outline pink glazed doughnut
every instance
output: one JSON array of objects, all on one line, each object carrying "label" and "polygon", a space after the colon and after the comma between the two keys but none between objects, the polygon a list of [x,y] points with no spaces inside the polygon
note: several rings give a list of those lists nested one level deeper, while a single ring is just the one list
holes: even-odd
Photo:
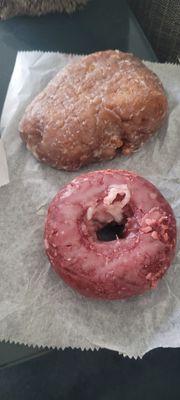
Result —
[{"label": "pink glazed doughnut", "polygon": [[52,201],[49,207],[45,225],[45,249],[53,268],[67,284],[85,296],[100,299],[122,299],[141,294],[150,289],[155,287],[170,265],[175,254],[176,240],[176,222],[171,207],[156,187],[151,183],[132,172],[120,170],[106,170],[92,172],[81,175],[61,189]]}]

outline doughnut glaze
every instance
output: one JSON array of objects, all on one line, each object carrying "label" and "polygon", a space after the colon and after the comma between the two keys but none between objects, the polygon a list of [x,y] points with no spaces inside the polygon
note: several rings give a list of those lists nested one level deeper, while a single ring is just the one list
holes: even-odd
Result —
[{"label": "doughnut glaze", "polygon": [[[45,248],[52,266],[65,282],[85,296],[102,299],[122,299],[137,295],[157,286],[158,281],[162,278],[172,261],[175,254],[176,240],[176,222],[171,207],[156,187],[148,181],[132,172],[121,170],[106,170],[92,172],[79,176],[60,190],[50,204],[47,215],[45,226]],[[105,236],[109,228],[110,238]]]}]

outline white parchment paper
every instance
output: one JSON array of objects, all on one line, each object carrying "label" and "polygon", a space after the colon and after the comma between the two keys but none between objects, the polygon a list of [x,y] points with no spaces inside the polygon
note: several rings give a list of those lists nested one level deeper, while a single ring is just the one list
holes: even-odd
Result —
[{"label": "white parchment paper", "polygon": [[5,149],[4,148],[3,140],[2,140],[0,136],[0,187],[9,183],[9,178],[7,162]]},{"label": "white parchment paper", "polygon": [[61,186],[82,172],[105,168],[117,168],[134,170],[150,180],[158,187],[172,205],[179,225],[180,217],[180,66],[145,63],[159,75],[167,92],[169,103],[169,119],[159,133],[141,149],[130,157],[118,157],[111,161],[92,165],[85,169],[74,173],[59,171],[37,162],[23,145],[18,134],[18,122],[27,104],[47,83],[54,74],[70,60],[71,56],[54,53],[31,52],[27,53],[20,52],[18,55],[6,98],[1,121],[1,127],[6,150],[10,177],[10,184],[0,187],[0,335],[0,339],[35,345],[62,348],[70,346],[91,349],[102,347],[115,350],[121,353],[137,357],[156,347],[180,347],[180,253],[178,252],[176,259],[157,289],[142,296],[123,301],[97,301],[84,298],[64,284],[51,268],[44,252],[43,241],[44,217],[48,204]]}]

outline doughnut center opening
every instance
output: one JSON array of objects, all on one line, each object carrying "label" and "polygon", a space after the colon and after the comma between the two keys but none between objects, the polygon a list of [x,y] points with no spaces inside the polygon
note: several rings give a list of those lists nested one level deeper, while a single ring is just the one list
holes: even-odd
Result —
[{"label": "doughnut center opening", "polygon": [[113,241],[119,239],[123,239],[125,236],[125,222],[120,223],[118,224],[117,222],[113,221],[104,226],[100,229],[96,231],[96,235],[98,240],[101,241]]}]

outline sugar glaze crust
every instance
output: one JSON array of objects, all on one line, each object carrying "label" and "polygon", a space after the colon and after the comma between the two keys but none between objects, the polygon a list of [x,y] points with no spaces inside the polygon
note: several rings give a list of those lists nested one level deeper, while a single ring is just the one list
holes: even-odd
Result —
[{"label": "sugar glaze crust", "polygon": [[[67,284],[86,296],[99,299],[122,299],[141,294],[150,289],[155,287],[170,265],[175,254],[176,240],[176,222],[171,207],[155,186],[143,178],[130,171],[112,170],[93,172],[79,176],[59,191],[51,203],[49,207],[45,225],[45,249],[53,268]],[[123,237],[107,242],[98,240],[97,233],[98,229],[113,221],[117,223],[125,222]]]},{"label": "sugar glaze crust", "polygon": [[118,149],[124,154],[129,155],[138,148],[155,132],[160,128],[167,114],[167,101],[163,87],[158,77],[151,71],[137,58],[131,54],[125,53],[115,50],[110,50],[90,54],[70,63],[51,80],[47,87],[37,96],[27,108],[19,126],[20,135],[27,147],[37,159],[58,169],[73,170],[77,169],[84,165],[102,160],[111,159],[116,156]]}]

